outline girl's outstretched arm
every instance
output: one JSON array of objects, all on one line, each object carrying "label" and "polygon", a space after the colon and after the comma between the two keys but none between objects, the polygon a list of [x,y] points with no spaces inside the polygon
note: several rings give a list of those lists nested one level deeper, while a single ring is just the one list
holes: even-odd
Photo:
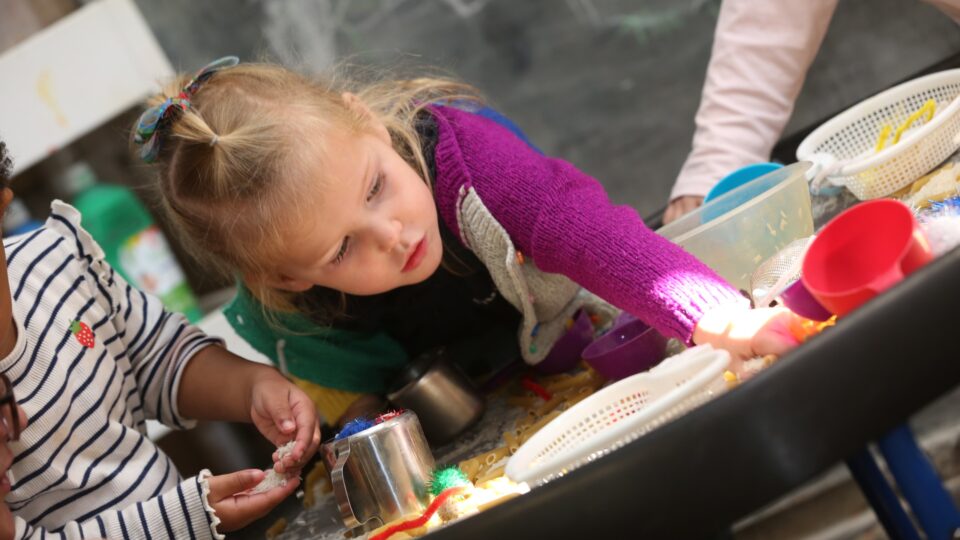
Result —
[{"label": "girl's outstretched arm", "polygon": [[[696,327],[708,312],[724,313],[725,321],[746,332],[747,325],[741,320],[748,312],[748,301],[712,270],[678,246],[651,231],[632,207],[613,205],[600,183],[565,161],[539,155],[505,129],[477,115],[445,107],[435,107],[440,136],[435,150],[437,174],[435,191],[440,212],[446,224],[459,234],[456,211],[460,189],[475,189],[485,205],[510,235],[516,247],[543,271],[564,274],[597,295],[640,318],[665,335],[693,344]],[[730,333],[703,333],[705,340],[726,347],[737,345],[736,355],[741,355],[741,341],[719,340]],[[752,325],[758,332],[764,325]],[[752,335],[747,346],[754,342]]]}]

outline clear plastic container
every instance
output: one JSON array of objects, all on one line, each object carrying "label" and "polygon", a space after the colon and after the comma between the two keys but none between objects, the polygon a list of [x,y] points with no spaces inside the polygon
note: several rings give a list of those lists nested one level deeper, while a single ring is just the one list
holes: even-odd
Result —
[{"label": "clear plastic container", "polygon": [[814,231],[809,188],[805,174],[812,164],[808,162],[799,162],[768,173],[715,199],[657,231],[661,235],[678,244],[716,271],[737,288],[749,292],[751,275],[759,265],[796,239],[812,235]]}]

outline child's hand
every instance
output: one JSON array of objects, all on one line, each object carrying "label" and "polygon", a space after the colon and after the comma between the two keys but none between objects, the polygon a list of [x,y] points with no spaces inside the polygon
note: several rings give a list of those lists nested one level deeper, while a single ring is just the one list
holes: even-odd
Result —
[{"label": "child's hand", "polygon": [[800,343],[792,331],[800,318],[785,308],[768,308],[748,309],[741,305],[727,305],[718,307],[706,313],[694,329],[693,340],[696,344],[710,344],[715,347],[724,349],[730,352],[734,361],[742,360],[772,354],[780,356]]},{"label": "child's hand", "polygon": [[247,469],[228,474],[208,477],[209,491],[208,500],[221,522],[217,530],[222,533],[237,530],[264,516],[294,491],[301,484],[298,477],[288,478],[286,484],[261,493],[249,494],[244,492],[260,484],[264,477],[265,472],[255,469]]},{"label": "child's hand", "polygon": [[274,468],[281,473],[299,470],[316,452],[320,439],[320,434],[315,405],[305,393],[277,372],[259,377],[252,387],[250,416],[252,421],[261,433],[276,446],[282,446],[292,439],[296,441],[291,452],[275,464]]}]

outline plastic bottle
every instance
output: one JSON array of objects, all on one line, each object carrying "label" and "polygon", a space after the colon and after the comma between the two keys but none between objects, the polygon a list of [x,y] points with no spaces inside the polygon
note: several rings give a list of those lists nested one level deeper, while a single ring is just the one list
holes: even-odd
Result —
[{"label": "plastic bottle", "polygon": [[14,236],[26,233],[41,227],[42,223],[32,218],[27,208],[21,199],[13,198],[8,206],[2,220],[3,237],[7,237]]},{"label": "plastic bottle", "polygon": [[168,310],[182,313],[192,322],[199,320],[202,315],[195,296],[188,285],[184,274],[161,231],[156,225],[148,211],[131,190],[123,186],[98,183],[93,171],[86,163],[78,162],[69,167],[64,176],[64,189],[72,198],[72,204],[83,214],[82,225],[100,245],[104,251],[106,260],[132,285],[159,298]]}]

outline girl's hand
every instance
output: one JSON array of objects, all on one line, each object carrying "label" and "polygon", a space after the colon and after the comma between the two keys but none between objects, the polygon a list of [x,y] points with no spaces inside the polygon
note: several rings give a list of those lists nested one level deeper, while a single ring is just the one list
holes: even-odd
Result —
[{"label": "girl's hand", "polygon": [[[292,440],[296,441],[292,451],[282,459],[275,463],[274,468],[278,472],[296,471],[303,467],[316,451],[320,441],[320,433],[315,405],[305,393],[277,372],[273,371],[268,375],[259,375],[252,387],[250,415],[252,421],[261,433],[276,446],[281,446]],[[273,459],[277,459],[276,452]]]},{"label": "girl's hand", "polygon": [[706,313],[698,323],[693,334],[693,342],[697,344],[710,344],[716,348],[721,348],[730,352],[735,362],[769,354],[780,356],[800,343],[792,331],[801,319],[785,308],[768,308],[748,309],[741,305],[727,305],[717,307]]},{"label": "girl's hand", "polygon": [[263,480],[265,472],[255,469],[247,469],[228,474],[208,477],[209,490],[208,501],[221,522],[217,530],[222,533],[237,530],[264,516],[294,491],[300,484],[299,478],[295,477],[288,478],[286,484],[261,493],[251,494],[245,492],[259,484]]}]

